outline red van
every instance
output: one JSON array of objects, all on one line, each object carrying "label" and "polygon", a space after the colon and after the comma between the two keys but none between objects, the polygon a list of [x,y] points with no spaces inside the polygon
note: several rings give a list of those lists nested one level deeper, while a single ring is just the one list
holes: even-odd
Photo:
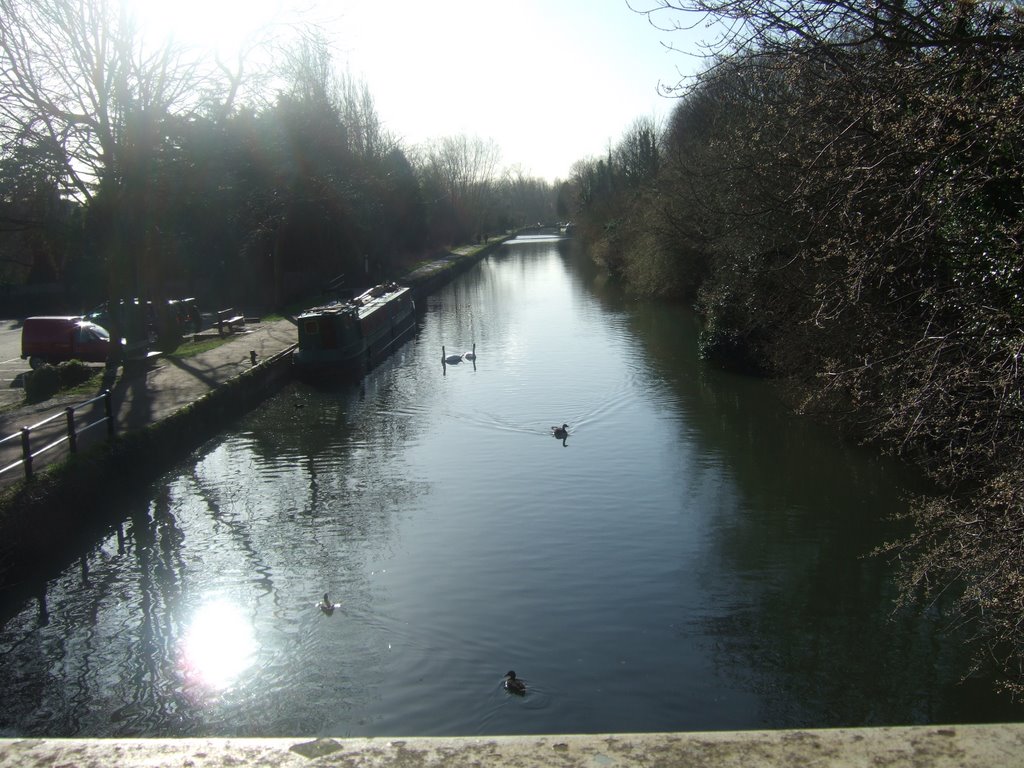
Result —
[{"label": "red van", "polygon": [[55,363],[75,359],[85,362],[106,362],[110,346],[110,337],[106,329],[79,316],[41,316],[26,318],[22,328],[22,359],[28,358],[30,366],[34,369],[45,363]]}]

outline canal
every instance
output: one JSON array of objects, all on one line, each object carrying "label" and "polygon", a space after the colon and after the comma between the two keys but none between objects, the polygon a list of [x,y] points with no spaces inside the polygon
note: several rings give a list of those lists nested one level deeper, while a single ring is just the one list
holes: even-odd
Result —
[{"label": "canal", "polygon": [[[968,666],[961,638],[933,611],[924,616],[895,611],[890,566],[870,550],[901,531],[892,520],[917,484],[902,468],[787,413],[767,383],[718,371],[697,360],[694,320],[681,308],[631,300],[605,281],[564,241],[538,239],[506,245],[427,300],[415,336],[357,385],[320,389],[296,383],[173,468],[124,508],[120,527],[83,546],[81,561],[46,581],[44,598],[0,607],[0,735],[103,736],[465,735],[812,727],[1021,720],[1024,710],[995,694],[984,674],[962,680]],[[528,684],[526,696],[510,695],[500,685],[510,668]],[[441,355],[470,351],[475,343],[477,358],[444,367]],[[337,606],[328,614],[317,606],[326,591]],[[569,435],[556,440],[550,428],[565,422]]]}]

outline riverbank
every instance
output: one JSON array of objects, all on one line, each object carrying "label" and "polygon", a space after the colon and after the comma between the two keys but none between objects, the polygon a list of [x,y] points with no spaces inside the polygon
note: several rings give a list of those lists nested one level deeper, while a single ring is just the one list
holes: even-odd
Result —
[{"label": "riverbank", "polygon": [[[35,459],[36,477],[30,482],[9,477],[7,486],[0,495],[0,591],[29,582],[74,555],[82,536],[110,524],[111,498],[144,484],[166,467],[280,389],[291,376],[291,352],[297,343],[293,317],[247,325],[224,344],[186,359],[162,358],[145,370],[123,373],[111,385],[116,438],[91,445],[83,443],[78,455],[46,454]],[[500,237],[480,245],[466,246],[439,254],[418,266],[402,279],[421,299],[476,263],[508,238]],[[16,433],[23,425],[34,424],[73,403],[64,398],[43,404],[27,405],[0,413],[0,436]]]},{"label": "riverbank", "polygon": [[488,240],[485,244],[462,246],[445,253],[436,255],[414,268],[398,281],[413,288],[414,300],[420,300],[447,283],[470,268],[482,258],[508,240],[512,236],[504,236]]},{"label": "riverbank", "polygon": [[0,768],[50,768],[66,765],[88,768],[113,765],[155,768],[187,765],[197,768],[264,766],[283,768],[306,766],[375,766],[379,768],[458,768],[485,765],[495,768],[519,768],[523,766],[558,766],[562,768],[683,768],[691,766],[714,768],[778,768],[782,766],[811,766],[824,768],[1016,768],[1024,765],[1024,725],[969,726],[727,732],[383,739],[96,739],[0,739]]}]

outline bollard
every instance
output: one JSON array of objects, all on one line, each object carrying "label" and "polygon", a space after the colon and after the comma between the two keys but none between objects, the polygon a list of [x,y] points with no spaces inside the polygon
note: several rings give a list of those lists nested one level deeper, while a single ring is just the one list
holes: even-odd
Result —
[{"label": "bollard", "polygon": [[111,394],[110,389],[106,389],[103,391],[105,415],[107,422],[107,429],[108,437],[113,437],[115,432],[115,426],[113,414]]},{"label": "bollard", "polygon": [[32,458],[30,444],[30,431],[28,427],[21,427],[23,458],[23,462],[26,480],[30,480],[33,478],[32,463]]},{"label": "bollard", "polygon": [[65,409],[67,422],[67,430],[69,445],[69,452],[73,454],[77,453],[77,436],[75,428],[75,415],[74,408],[69,406]]}]

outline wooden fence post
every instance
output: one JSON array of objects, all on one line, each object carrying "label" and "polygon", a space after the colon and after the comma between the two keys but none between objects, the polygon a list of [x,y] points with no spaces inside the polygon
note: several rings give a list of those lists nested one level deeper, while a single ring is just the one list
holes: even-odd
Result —
[{"label": "wooden fence post", "polygon": [[32,459],[30,443],[30,429],[27,427],[21,427],[23,459],[26,480],[31,480],[33,476],[32,467]]},{"label": "wooden fence post", "polygon": [[107,421],[107,429],[108,437],[113,437],[115,432],[115,425],[112,406],[111,392],[108,388],[103,391],[105,413]]},{"label": "wooden fence post", "polygon": [[67,423],[67,430],[69,445],[69,452],[73,454],[77,453],[77,436],[75,426],[75,408],[69,405],[65,410]]}]

